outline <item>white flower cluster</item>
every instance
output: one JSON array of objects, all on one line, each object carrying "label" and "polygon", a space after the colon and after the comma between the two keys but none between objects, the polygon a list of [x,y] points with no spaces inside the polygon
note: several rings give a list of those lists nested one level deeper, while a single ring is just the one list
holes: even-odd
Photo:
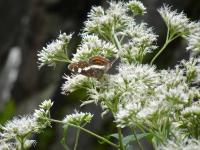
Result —
[{"label": "white flower cluster", "polygon": [[66,95],[75,91],[79,89],[90,89],[94,87],[94,85],[96,85],[100,84],[99,81],[93,78],[89,78],[83,75],[79,74],[75,75],[70,75],[72,76],[64,75],[64,77],[62,78],[66,79],[65,83],[63,84],[61,88],[62,90],[62,94],[66,94]]},{"label": "white flower cluster", "polygon": [[146,7],[144,7],[143,3],[139,2],[141,1],[134,0],[132,0],[128,2],[127,5],[130,10],[135,14],[141,14],[141,15],[145,13],[146,13]]},{"label": "white flower cluster", "polygon": [[200,105],[193,105],[195,104],[191,105],[193,106],[187,107],[181,112],[184,116],[191,115],[195,115],[200,116]]},{"label": "white flower cluster", "polygon": [[16,145],[11,143],[7,143],[3,141],[0,141],[0,149],[3,150],[12,150],[16,148],[17,146]]},{"label": "white flower cluster", "polygon": [[62,88],[62,94],[67,94],[69,92],[73,92],[77,89],[82,87],[86,87],[85,86],[84,82],[85,83],[87,84],[88,82],[88,78],[86,76],[82,75],[75,75],[71,76],[65,75],[66,76],[62,77],[68,81],[65,81],[65,82],[61,88]]},{"label": "white flower cluster", "polygon": [[172,39],[175,36],[185,36],[189,34],[196,26],[196,24],[190,21],[183,12],[179,13],[175,10],[173,11],[170,6],[165,5],[158,10],[158,11],[162,17],[166,24],[170,34],[171,37],[172,35]]},{"label": "white flower cluster", "polygon": [[61,61],[68,62],[68,58],[66,50],[69,42],[72,36],[70,33],[70,35],[66,35],[66,33],[61,33],[56,40],[49,44],[40,51],[39,51],[38,55],[39,67],[40,68],[45,65],[54,66],[56,65],[56,62]]},{"label": "white flower cluster", "polygon": [[182,63],[182,65],[185,69],[184,68],[187,79],[187,81],[193,83],[199,83],[200,81],[200,71],[199,73],[200,69],[200,60],[199,58],[195,58],[191,57],[188,61],[183,60]]},{"label": "white flower cluster", "polygon": [[[41,122],[42,118],[44,121],[48,114],[48,118],[49,116],[49,110],[52,106],[54,104],[50,101],[52,100],[45,100],[40,106],[39,104],[40,110],[35,110],[35,113],[32,115],[28,115],[24,116],[16,117],[9,121],[3,126],[0,126],[0,130],[3,132],[0,132],[0,149],[9,149],[7,150],[14,149],[26,149],[35,144],[35,142],[36,141],[27,139],[33,134],[41,132],[41,128],[42,130],[44,128],[47,121],[42,123]],[[24,145],[23,146],[23,147],[20,146]]]},{"label": "white flower cluster", "polygon": [[95,56],[103,56],[109,58],[107,57],[112,57],[117,54],[117,50],[118,51],[114,45],[112,43],[101,40],[98,36],[94,35],[85,35],[83,38],[82,43],[79,48],[78,48],[76,53],[73,55],[72,62],[84,61],[88,61],[90,57]]},{"label": "white flower cluster", "polygon": [[[145,65],[138,65],[135,69],[133,64],[129,67],[125,66],[120,70],[119,74],[123,77],[124,83],[120,82],[120,87],[125,87],[122,96],[125,95],[123,104],[120,100],[119,110],[116,115],[116,122],[118,122],[119,126],[124,127],[125,125],[129,125],[137,120],[140,122],[150,121],[148,119],[149,117],[151,121],[154,115],[159,111],[164,111],[174,109],[180,109],[190,102],[192,96],[193,90],[189,89],[188,85],[186,83],[186,79],[183,75],[182,71],[177,69],[176,71],[171,70],[167,71],[156,72],[153,67]],[[133,109],[129,106],[135,107],[138,109]],[[122,118],[124,114],[124,119]],[[131,120],[132,117],[132,122]]]},{"label": "white flower cluster", "polygon": [[[146,13],[146,9],[140,1],[132,0],[129,2],[112,2],[106,11],[100,7],[93,7],[89,15],[81,35],[83,39],[81,44],[78,48],[71,61],[79,69],[85,66],[79,66],[81,61],[88,62],[92,56],[102,56],[110,60],[111,69],[99,78],[91,77],[87,73],[99,73],[95,69],[103,67],[100,65],[83,75],[78,73],[76,75],[64,76],[65,82],[62,87],[63,95],[81,89],[85,89],[89,97],[88,101],[83,102],[83,105],[91,102],[100,103],[103,109],[103,114],[110,111],[114,116],[114,121],[118,127],[138,127],[143,131],[150,132],[153,136],[152,142],[161,150],[170,149],[180,149],[188,150],[193,146],[195,148],[199,146],[200,133],[199,129],[200,119],[200,107],[199,103],[200,93],[199,89],[196,85],[199,83],[200,77],[200,60],[198,56],[195,58],[191,57],[188,61],[182,61],[180,65],[175,66],[174,69],[162,70],[157,70],[155,66],[151,65],[143,64],[145,56],[157,48],[156,44],[157,36],[153,32],[152,28],[149,28],[146,23],[136,23],[134,16],[138,14],[142,15]],[[179,13],[170,9],[172,7],[165,5],[158,10],[167,26],[168,30],[166,42],[151,62],[152,65],[155,59],[164,49],[169,43],[178,37],[183,37],[188,41],[188,45],[187,49],[196,54],[200,51],[200,28],[199,23],[191,22],[183,12]],[[64,51],[70,38],[63,34],[58,39],[46,47],[38,54],[41,65],[53,65],[58,61],[63,61],[68,59]],[[75,125],[83,126],[91,120],[93,116],[89,113],[75,112],[74,114],[68,115],[62,121],[66,127],[71,124]],[[50,101],[46,101],[40,107],[40,109],[35,111],[34,117],[41,128],[51,125],[48,120],[50,107],[54,104]],[[119,60],[120,63],[115,74],[109,74],[110,70],[115,69],[112,66],[115,61],[111,62],[112,59]],[[101,59],[97,59],[95,63],[99,64],[103,63]],[[174,138],[180,136],[181,141]],[[175,136],[175,130],[180,131]]]},{"label": "white flower cluster", "polygon": [[111,2],[110,5],[110,7],[105,11],[100,7],[93,7],[89,15],[88,16],[89,19],[85,22],[85,26],[84,31],[87,33],[93,33],[97,34],[105,39],[110,39],[110,33],[113,30],[119,31],[124,28],[129,21],[132,20],[127,14],[126,11],[127,11],[127,7],[123,4],[125,3],[118,2],[120,3]]},{"label": "white flower cluster", "polygon": [[46,128],[46,127],[51,125],[51,122],[49,121],[50,113],[50,109],[53,105],[53,102],[49,99],[50,100],[45,100],[44,103],[43,101],[41,105],[39,105],[40,109],[36,109],[33,115],[35,120],[36,120],[37,124],[37,126],[41,129]]},{"label": "white flower cluster", "polygon": [[7,122],[5,125],[0,127],[0,128],[2,131],[0,134],[0,144],[2,147],[2,149],[16,149],[20,148],[20,143],[19,145],[18,139],[22,140],[23,138],[24,140],[24,147],[28,148],[29,147],[33,144],[34,144],[34,140],[29,140],[27,139],[31,134],[39,132],[37,124],[33,116],[29,115],[31,116],[16,117],[12,120]]},{"label": "white flower cluster", "polygon": [[158,147],[158,150],[199,150],[200,146],[200,142],[199,140],[187,138],[187,139],[180,141],[177,142],[176,140],[168,140],[168,142],[163,145]]},{"label": "white flower cluster", "polygon": [[193,53],[195,54],[199,54],[200,52],[200,32],[195,33],[191,34],[187,37],[188,43],[187,51],[188,50],[189,50]]},{"label": "white flower cluster", "polygon": [[158,46],[154,45],[157,39],[157,35],[154,34],[151,28],[148,28],[146,23],[142,23],[138,25],[130,24],[128,28],[123,32],[124,36],[126,36],[131,39],[126,43],[123,45],[122,49],[119,53],[120,57],[121,57],[123,62],[129,63],[134,62],[141,62],[146,54],[152,52],[152,50],[156,49],[157,47]]},{"label": "white flower cluster", "polygon": [[77,112],[77,110],[74,114],[66,115],[66,116],[63,120],[64,126],[68,126],[68,124],[72,124],[76,125],[83,126],[90,122],[93,116],[91,113]]},{"label": "white flower cluster", "polygon": [[36,122],[34,120],[33,116],[25,116],[23,117],[19,117],[12,119],[14,120],[9,121],[5,124],[6,125],[1,127],[1,128],[4,132],[0,134],[1,136],[1,137],[10,139],[11,138],[19,136],[24,137],[22,136],[27,136],[29,134],[38,130],[37,127]]},{"label": "white flower cluster", "polygon": [[[125,63],[142,62],[145,55],[153,50],[158,47],[154,45],[158,36],[153,33],[152,28],[148,28],[146,23],[136,24],[132,16],[128,13],[129,9],[135,14],[141,14],[145,13],[146,9],[141,2],[134,0],[128,3],[124,3],[120,2],[117,3],[113,2],[109,3],[110,7],[106,10],[104,10],[100,7],[93,7],[88,17],[90,18],[86,21],[84,31],[82,35],[82,42],[77,51],[73,56],[71,62],[74,63],[81,61],[87,61],[93,56],[102,56],[110,59],[115,58],[120,58],[121,61]],[[62,87],[62,93],[74,92],[73,91],[86,85],[85,83],[90,81],[82,75],[72,75],[71,77],[67,76],[63,77],[67,80]],[[96,91],[89,88],[90,93]],[[96,84],[93,85],[97,86]]]}]

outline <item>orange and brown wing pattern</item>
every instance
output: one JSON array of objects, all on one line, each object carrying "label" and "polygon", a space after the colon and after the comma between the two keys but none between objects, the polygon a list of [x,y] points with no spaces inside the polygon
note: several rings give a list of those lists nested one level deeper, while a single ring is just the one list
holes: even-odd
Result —
[{"label": "orange and brown wing pattern", "polygon": [[111,63],[110,62],[107,58],[101,56],[94,56],[89,59],[89,64],[94,65],[106,66]]},{"label": "orange and brown wing pattern", "polygon": [[68,69],[73,72],[77,73],[81,73],[81,71],[85,68],[89,66],[89,64],[85,61],[81,61],[73,63],[72,63],[68,65]]},{"label": "orange and brown wing pattern", "polygon": [[89,77],[100,78],[102,77],[105,72],[107,72],[107,71],[110,67],[110,62],[107,58],[100,56],[94,56],[89,59],[89,62],[83,61],[81,61],[74,63],[69,64],[68,69],[71,71],[75,73],[78,73]]}]

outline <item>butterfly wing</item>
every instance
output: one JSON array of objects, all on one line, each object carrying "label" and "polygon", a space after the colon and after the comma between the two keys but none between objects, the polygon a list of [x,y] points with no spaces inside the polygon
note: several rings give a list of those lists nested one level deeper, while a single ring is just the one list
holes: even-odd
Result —
[{"label": "butterfly wing", "polygon": [[94,56],[89,59],[89,62],[83,61],[81,61],[74,63],[69,64],[68,67],[69,70],[75,73],[77,73],[90,77],[98,78],[98,79],[102,77],[105,72],[107,72],[107,71],[110,67],[111,66],[110,62],[107,58],[100,56]]},{"label": "butterfly wing", "polygon": [[78,62],[72,63],[68,65],[68,69],[73,72],[76,73],[82,73],[84,68],[88,67],[90,65],[85,61],[80,61]]},{"label": "butterfly wing", "polygon": [[89,59],[89,64],[94,65],[99,65],[104,66],[110,63],[110,62],[107,58],[100,56],[94,56]]},{"label": "butterfly wing", "polygon": [[89,59],[89,64],[92,65],[104,66],[104,70],[107,71],[111,66],[110,62],[107,58],[100,56],[94,56]]}]

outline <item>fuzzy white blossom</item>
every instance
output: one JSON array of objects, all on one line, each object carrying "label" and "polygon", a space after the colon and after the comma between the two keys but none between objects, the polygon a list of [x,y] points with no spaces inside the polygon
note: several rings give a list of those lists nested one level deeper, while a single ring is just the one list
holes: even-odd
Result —
[{"label": "fuzzy white blossom", "polygon": [[9,142],[1,141],[1,138],[0,141],[0,150],[13,150],[17,148],[15,147],[17,147],[15,143],[11,142]]},{"label": "fuzzy white blossom", "polygon": [[200,52],[200,32],[195,32],[197,33],[190,34],[187,38],[188,43],[187,50],[191,51],[193,54],[199,54]]},{"label": "fuzzy white blossom", "polygon": [[162,76],[161,84],[165,84],[163,85],[167,87],[167,88],[171,87],[175,87],[180,84],[185,82],[186,81],[186,77],[184,75],[184,70],[181,70],[177,68],[169,70],[161,70],[160,73],[161,78]]},{"label": "fuzzy white blossom", "polygon": [[128,28],[123,32],[124,35],[130,38],[130,40],[122,46],[122,48],[120,52],[119,50],[119,54],[122,59],[122,61],[127,63],[137,62],[141,62],[143,58],[147,53],[151,53],[153,50],[157,48],[157,47],[155,44],[155,43],[157,39],[157,35],[154,34],[152,30],[152,28],[148,28],[146,23],[142,23],[138,25],[136,25],[133,23],[134,24],[130,24]]},{"label": "fuzzy white blossom", "polygon": [[[134,86],[135,81],[139,83],[143,83],[147,86],[149,87],[154,86],[159,83],[159,76],[155,70],[155,68],[154,66],[138,64],[130,64],[132,65],[125,64],[121,64],[119,67],[119,75],[127,82],[128,86]],[[130,83],[133,82],[133,84]]]},{"label": "fuzzy white blossom", "polygon": [[188,103],[190,98],[189,91],[188,92],[188,87],[186,87],[182,85],[178,85],[177,87],[172,87],[174,88],[167,89],[167,87],[164,88],[163,86],[162,89],[159,90],[163,90],[161,92],[162,98],[163,98],[168,101],[175,104],[179,103],[181,104]]},{"label": "fuzzy white blossom", "polygon": [[45,100],[38,106],[41,108],[45,110],[49,110],[53,105],[53,102],[49,99],[50,100]]},{"label": "fuzzy white blossom", "polygon": [[[127,103],[127,105],[123,106],[125,107],[120,106],[118,111],[115,117],[115,121],[116,121],[118,127],[124,128],[126,126],[130,126],[134,124],[133,119],[133,117],[135,117],[137,113],[141,110],[142,106],[140,102],[136,101],[137,102],[132,101],[134,102]],[[136,120],[135,118],[134,120]]]},{"label": "fuzzy white blossom", "polygon": [[32,133],[34,133],[38,132],[38,127],[36,122],[33,116],[25,116],[21,117],[16,117],[9,121],[3,126],[1,128],[3,131],[4,132],[0,133],[0,137],[2,137],[6,139],[9,139],[17,137],[17,136],[22,137],[26,137]]},{"label": "fuzzy white blossom", "polygon": [[139,2],[141,1],[134,0],[132,0],[128,2],[127,5],[130,10],[135,14],[139,14],[144,15],[142,14],[146,13],[146,7],[144,7],[143,3]]},{"label": "fuzzy white blossom", "polygon": [[[116,125],[121,128],[128,127],[138,128],[152,135],[152,142],[156,149],[161,150],[166,150],[170,149],[179,150],[195,150],[200,149],[199,132],[198,128],[200,123],[199,114],[200,116],[200,92],[198,86],[200,79],[200,59],[192,57],[200,52],[200,23],[190,21],[183,12],[180,13],[176,10],[172,10],[170,6],[165,5],[158,10],[168,28],[166,42],[163,47],[153,58],[150,65],[144,63],[145,56],[157,48],[156,43],[157,39],[157,35],[153,33],[153,28],[149,27],[146,23],[136,23],[135,18],[136,15],[143,15],[147,10],[139,0],[132,0],[128,2],[117,2],[111,1],[108,8],[104,10],[102,7],[93,7],[88,16],[88,20],[85,23],[85,27],[81,35],[82,41],[76,52],[70,61],[66,54],[66,49],[71,37],[61,33],[58,38],[38,53],[41,68],[44,65],[55,66],[58,60],[77,64],[77,74],[68,75],[64,75],[65,82],[62,87],[62,93],[65,94],[79,90],[84,90],[89,99],[81,104],[99,103],[103,110],[102,116],[108,112],[112,112]],[[184,38],[188,41],[188,45],[187,49],[193,54],[188,61],[183,61],[178,65],[171,69],[165,70],[160,70],[153,65],[153,62],[169,43],[180,36]],[[37,133],[48,126],[51,126],[50,109],[54,104],[50,100],[45,100],[33,114],[33,119],[35,123]],[[78,112],[76,110],[75,113],[67,115],[62,121],[64,128],[71,126],[83,126],[90,122],[93,116],[91,113]],[[110,61],[108,71],[100,78],[87,77],[81,74],[81,69],[87,72],[92,68],[95,73],[96,69],[104,70],[106,66],[90,63],[93,56],[102,56],[110,60],[114,59],[114,61]],[[7,133],[4,130],[0,135],[0,142],[7,144],[7,141],[1,141]],[[82,68],[78,66],[80,61],[82,61],[89,66]],[[1,128],[5,130],[6,125]],[[102,63],[99,58],[98,63]]]},{"label": "fuzzy white blossom", "polygon": [[69,124],[73,124],[78,125],[80,126],[90,122],[93,116],[91,113],[77,112],[76,110],[75,113],[68,115],[66,115],[66,116],[63,120],[64,125],[67,126]]},{"label": "fuzzy white blossom", "polygon": [[199,150],[200,148],[200,141],[195,139],[185,138],[187,139],[185,139],[181,141],[172,140],[168,140],[166,144],[165,142],[165,145],[162,145],[158,147],[158,150]]},{"label": "fuzzy white blossom", "polygon": [[93,7],[89,15],[88,14],[88,19],[85,23],[85,26],[84,31],[87,33],[93,33],[97,34],[103,38],[108,40],[109,39],[110,39],[109,34],[113,29],[116,31],[122,30],[123,28],[127,26],[128,22],[129,22],[133,19],[130,17],[129,17],[127,13],[126,14],[127,9],[124,3],[120,2],[116,3],[117,2],[110,2],[110,7],[105,11],[100,7]]},{"label": "fuzzy white blossom", "polygon": [[162,17],[166,24],[169,30],[170,35],[176,36],[177,35],[184,36],[190,33],[190,31],[194,29],[195,25],[194,23],[190,22],[190,21],[183,12],[179,13],[178,14],[177,10],[172,10],[170,6],[164,5],[165,6],[161,7],[158,11]]},{"label": "fuzzy white blossom", "polygon": [[95,35],[85,35],[83,38],[82,43],[77,50],[76,54],[73,54],[72,62],[84,61],[88,61],[90,57],[95,56],[113,57],[117,52],[118,51],[114,45],[112,43],[102,40]]},{"label": "fuzzy white blossom", "polygon": [[46,127],[51,125],[51,122],[49,121],[50,113],[50,109],[53,105],[53,102],[49,99],[50,100],[46,100],[42,102],[39,106],[40,109],[37,109],[35,110],[33,115],[36,122],[36,124],[38,128],[38,129],[42,130],[41,129],[47,128]]},{"label": "fuzzy white blossom", "polygon": [[70,33],[70,35],[66,35],[66,33],[60,33],[60,34],[57,39],[53,41],[45,47],[40,51],[39,51],[38,55],[39,67],[40,68],[45,65],[51,66],[55,66],[57,61],[61,61],[68,62],[69,60],[67,54],[66,49],[70,40],[72,36]]},{"label": "fuzzy white blossom", "polygon": [[63,83],[61,90],[62,88],[62,94],[66,94],[70,92],[74,92],[76,90],[80,88],[86,88],[90,85],[91,81],[89,81],[94,79],[89,79],[89,78],[83,75],[79,74],[75,75],[70,75],[72,76],[65,75],[63,78],[66,80],[64,84]]},{"label": "fuzzy white blossom", "polygon": [[182,115],[187,116],[197,115],[198,117],[200,114],[200,104],[196,102],[197,103],[193,103],[193,105],[189,107],[186,107],[181,113]]},{"label": "fuzzy white blossom", "polygon": [[188,82],[196,82],[196,83],[200,82],[200,60],[199,58],[195,58],[191,57],[188,61],[184,60],[181,62],[181,63],[185,69],[186,77]]},{"label": "fuzzy white blossom", "polygon": [[[121,83],[117,85],[121,87],[126,90],[124,90],[119,97],[120,102],[119,109],[116,115],[116,121],[119,127],[134,125],[136,123],[140,123],[142,122],[147,125],[151,124],[152,118],[160,113],[157,112],[163,112],[160,114],[170,114],[170,111],[183,109],[183,107],[189,103],[191,99],[195,98],[195,89],[190,89],[186,83],[186,79],[184,76],[184,71],[180,71],[177,67],[175,70],[163,70],[159,72],[156,72],[154,67],[146,65],[131,65],[123,65],[119,67],[119,73],[127,85],[125,86]],[[112,81],[112,84],[116,83],[118,81]],[[133,107],[135,106],[141,106],[139,107]]]}]

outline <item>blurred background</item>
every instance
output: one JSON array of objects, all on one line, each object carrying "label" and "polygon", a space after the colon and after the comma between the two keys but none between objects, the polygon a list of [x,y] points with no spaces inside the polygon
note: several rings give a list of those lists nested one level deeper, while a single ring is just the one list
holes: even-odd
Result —
[{"label": "blurred background", "polygon": [[[80,91],[75,92],[67,96],[61,94],[61,86],[64,81],[62,78],[63,74],[71,74],[67,67],[68,64],[60,64],[55,68],[43,67],[39,71],[37,61],[37,54],[40,49],[48,43],[55,39],[60,32],[74,33],[72,41],[70,45],[70,52],[75,53],[77,47],[81,40],[79,34],[83,27],[83,23],[87,18],[87,14],[90,10],[92,6],[100,6],[105,7],[108,1],[104,0],[19,0],[0,0],[0,16],[1,20],[0,25],[0,124],[3,124],[14,116],[32,113],[44,99],[51,99],[55,102],[52,111],[52,118],[62,119],[67,114],[74,112],[75,109],[95,114],[91,124],[86,127],[93,131],[102,135],[106,135],[117,132],[110,121],[112,118],[108,114],[102,121],[101,114],[101,108],[93,104],[80,108],[81,100],[83,100],[84,92]],[[159,36],[157,45],[162,45],[164,41],[166,33],[166,28],[161,18],[156,10],[164,3],[172,5],[174,9],[183,10],[191,20],[200,20],[200,0],[143,0],[144,4],[147,8],[147,14],[141,18],[136,19],[147,22]],[[165,68],[172,67],[183,58],[187,58],[188,54],[185,50],[185,41],[177,38],[162,54],[156,62],[159,68]],[[60,140],[62,137],[62,126],[53,126],[53,130],[49,129],[45,130],[42,134],[33,137],[38,142],[33,149],[43,150],[46,149],[50,150],[63,149]],[[106,145],[100,145],[96,139],[82,132],[79,144],[78,149],[93,150],[107,150],[112,148]],[[75,132],[72,128],[68,134],[68,141],[69,147],[73,145]]]}]

